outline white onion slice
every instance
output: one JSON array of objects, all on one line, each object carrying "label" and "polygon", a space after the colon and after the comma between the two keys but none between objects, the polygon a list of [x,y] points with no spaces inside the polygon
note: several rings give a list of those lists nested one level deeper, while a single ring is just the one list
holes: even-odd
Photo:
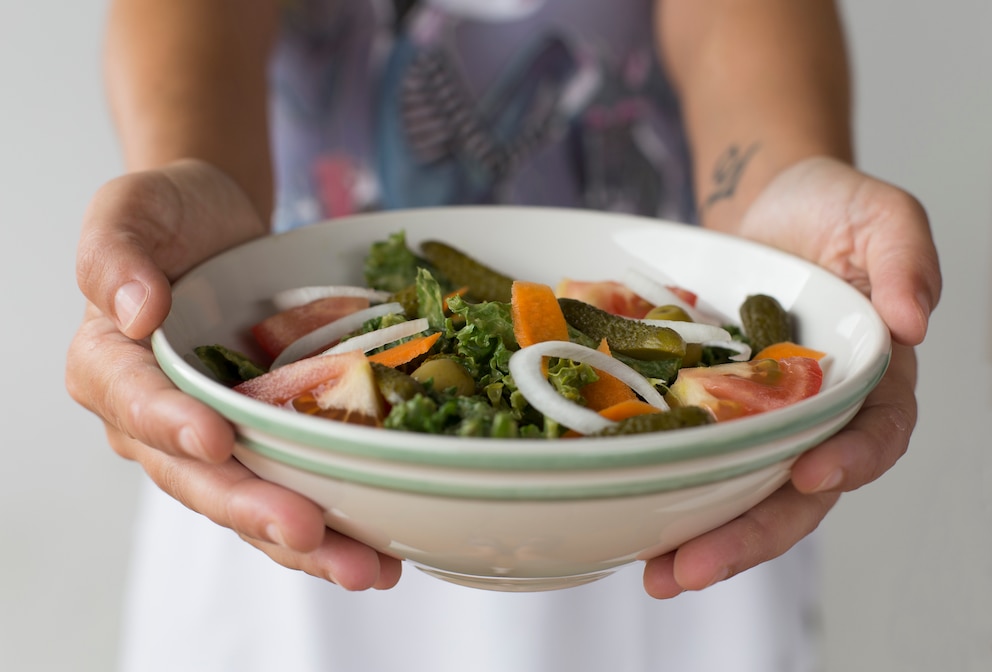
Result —
[{"label": "white onion slice", "polygon": [[325,355],[359,350],[366,353],[371,350],[409,336],[415,335],[428,329],[430,324],[426,318],[417,318],[356,336],[341,342],[320,354]]},{"label": "white onion slice", "polygon": [[[628,268],[624,276],[624,283],[635,293],[655,306],[672,305],[682,308],[695,323],[710,324],[714,321],[690,305],[662,283],[633,268]],[[671,282],[669,284],[675,285],[677,283]]]},{"label": "white onion slice", "polygon": [[542,366],[543,357],[553,356],[582,362],[611,375],[628,385],[648,403],[662,410],[668,410],[669,406],[659,392],[640,374],[630,367],[609,355],[581,345],[565,341],[546,341],[529,346],[514,353],[509,360],[509,370],[519,390],[531,405],[546,416],[567,427],[583,434],[592,434],[616,423],[595,412],[561,396],[545,376]]},{"label": "white onion slice", "polygon": [[273,296],[272,300],[276,308],[280,311],[303,305],[319,299],[333,297],[349,297],[366,298],[373,303],[387,302],[391,295],[387,292],[356,286],[342,285],[340,286],[307,286],[290,289],[279,292]]},{"label": "white onion slice", "polygon": [[404,310],[399,302],[392,302],[374,306],[352,313],[319,328],[299,338],[284,349],[275,359],[270,368],[275,369],[300,359],[309,355],[328,343],[335,341],[360,327],[365,321],[391,313],[400,313]]},{"label": "white onion slice", "polygon": [[669,328],[676,332],[688,343],[703,343],[709,341],[732,341],[732,335],[726,330],[716,325],[694,322],[670,320],[643,319],[639,322],[653,326]]}]

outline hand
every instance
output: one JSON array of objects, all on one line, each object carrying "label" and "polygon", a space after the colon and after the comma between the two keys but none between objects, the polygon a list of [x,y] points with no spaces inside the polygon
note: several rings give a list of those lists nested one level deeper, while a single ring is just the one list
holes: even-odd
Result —
[{"label": "hand", "polygon": [[917,370],[914,347],[924,340],[930,315],[938,302],[942,285],[939,265],[926,214],[918,202],[903,191],[862,174],[844,163],[818,157],[798,163],[775,178],[752,204],[742,220],[738,234],[799,255],[830,270],[867,294],[890,330],[893,340],[893,355],[886,374],[851,422],[835,436],[803,454],[794,464],[790,482],[742,516],[681,546],[675,551],[647,562],[644,571],[645,590],[657,598],[673,597],[684,590],[699,590],[780,555],[815,529],[844,491],[851,491],[880,477],[905,453],[917,416],[915,389]]},{"label": "hand", "polygon": [[242,538],[283,565],[334,581],[347,589],[389,588],[399,580],[400,562],[325,527],[319,506],[297,494],[257,478],[233,458],[234,431],[227,421],[206,406],[176,389],[160,370],[146,339],[165,318],[171,305],[171,282],[202,260],[229,247],[266,233],[266,228],[241,190],[226,175],[204,163],[184,160],[155,171],[131,174],[108,183],[96,194],[85,217],[78,250],[77,275],[79,285],[88,301],[83,322],[68,352],[66,382],[73,399],[103,419],[111,446],[123,457],[138,461],[157,485],[186,506],[237,532]]}]

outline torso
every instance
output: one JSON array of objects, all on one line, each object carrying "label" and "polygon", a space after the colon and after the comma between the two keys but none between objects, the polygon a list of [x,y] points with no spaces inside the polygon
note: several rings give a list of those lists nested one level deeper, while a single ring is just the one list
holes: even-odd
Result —
[{"label": "torso", "polygon": [[272,67],[274,143],[278,184],[277,230],[372,209],[480,203],[506,203],[598,208],[691,222],[693,215],[688,163],[677,104],[655,55],[652,0],[578,3],[571,0],[422,0],[418,2],[354,0],[291,2]]}]

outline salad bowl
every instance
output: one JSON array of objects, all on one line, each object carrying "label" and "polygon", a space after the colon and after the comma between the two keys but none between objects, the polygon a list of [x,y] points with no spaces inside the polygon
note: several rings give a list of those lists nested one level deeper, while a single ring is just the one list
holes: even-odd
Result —
[{"label": "salad bowl", "polygon": [[[239,435],[235,456],[258,476],[301,493],[321,505],[329,526],[445,580],[482,589],[528,591],[564,588],[595,580],[626,564],[660,555],[748,510],[787,481],[793,460],[843,427],[856,413],[887,367],[890,351],[889,332],[864,296],[827,271],[780,251],[696,227],[632,216],[581,210],[515,207],[461,207],[376,213],[339,219],[243,244],[205,262],[174,283],[172,311],[151,342],[161,368],[178,387],[229,418]],[[621,279],[630,269],[671,280],[699,295],[700,307],[730,323],[738,323],[737,310],[747,296],[760,293],[776,297],[795,319],[798,342],[828,354],[821,392],[788,407],[726,422],[666,432],[570,440],[469,438],[421,434],[337,422],[266,404],[222,385],[205,372],[192,350],[213,343],[251,354],[256,350],[248,328],[273,312],[272,297],[283,290],[313,285],[361,284],[364,258],[372,244],[402,231],[413,250],[425,240],[444,240],[510,277],[554,285],[564,278],[594,281]]]}]

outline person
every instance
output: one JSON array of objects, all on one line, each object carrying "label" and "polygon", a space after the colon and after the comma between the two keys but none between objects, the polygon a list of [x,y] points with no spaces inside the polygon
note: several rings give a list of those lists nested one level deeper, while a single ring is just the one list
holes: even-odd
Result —
[{"label": "person", "polygon": [[[879,478],[905,453],[915,421],[916,355],[942,287],[938,260],[924,209],[911,194],[854,168],[850,121],[850,85],[841,20],[831,0],[628,0],[608,3],[559,0],[293,0],[114,0],[109,13],[106,64],[109,97],[128,171],[99,189],[84,216],[77,261],[78,283],[87,301],[85,316],[68,353],[66,381],[72,397],[103,420],[113,450],[142,466],[153,486],[144,493],[122,667],[136,670],[375,669],[488,670],[802,670],[812,666],[816,528],[841,495]],[[303,497],[258,479],[231,457],[234,433],[221,417],[171,385],[157,366],[146,339],[169,313],[171,281],[213,254],[259,236],[362,210],[469,202],[559,205],[619,210],[685,221],[776,246],[819,264],[866,292],[891,331],[894,343],[890,368],[847,428],[798,458],[790,482],[744,515],[642,565],[640,583],[627,570],[587,587],[521,596],[464,589],[402,570],[400,562],[325,527],[318,508]]]}]

